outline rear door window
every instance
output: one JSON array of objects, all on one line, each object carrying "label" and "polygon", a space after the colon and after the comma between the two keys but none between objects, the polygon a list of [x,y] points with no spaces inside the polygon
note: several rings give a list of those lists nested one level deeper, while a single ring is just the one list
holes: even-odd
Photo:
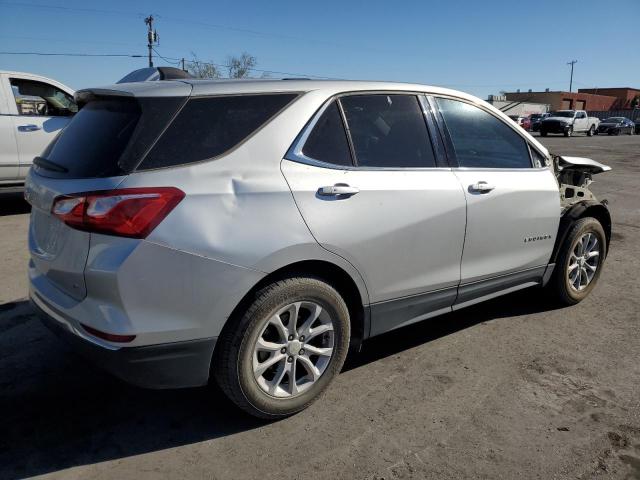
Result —
[{"label": "rear door window", "polygon": [[310,158],[327,163],[346,166],[352,166],[352,160],[349,146],[340,111],[335,101],[333,101],[322,114],[313,128],[303,148],[303,154]]},{"label": "rear door window", "polygon": [[403,94],[368,94],[347,96],[340,99],[345,115],[355,154],[357,166],[364,167],[415,168],[436,167],[435,157],[422,109],[416,96]]},{"label": "rear door window", "polygon": [[457,161],[460,167],[477,168],[532,168],[529,151],[526,141],[506,123],[487,112],[471,104],[451,99],[437,98],[437,103],[453,145]]},{"label": "rear door window", "polygon": [[140,170],[157,168],[187,164],[217,157],[237,146],[265,124],[287,105],[296,98],[297,94],[263,94],[193,98],[189,100],[154,146],[138,168]]}]

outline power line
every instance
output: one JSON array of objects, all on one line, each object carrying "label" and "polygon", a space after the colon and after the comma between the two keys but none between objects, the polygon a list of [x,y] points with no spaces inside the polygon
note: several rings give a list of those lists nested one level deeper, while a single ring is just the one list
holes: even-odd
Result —
[{"label": "power line", "polygon": [[[247,70],[269,74],[289,76],[302,77],[306,78],[327,79],[331,79],[330,77],[314,75],[307,74],[303,74],[288,72],[277,71],[254,68],[247,68]],[[230,68],[231,66],[227,64],[222,64],[211,62],[206,62],[198,60],[196,61],[187,61],[187,63],[196,63],[223,68]],[[182,59],[170,57],[159,57],[170,63],[172,63],[169,60],[177,61],[178,64]],[[158,53],[155,49],[153,50]]]},{"label": "power line", "polygon": [[[117,57],[140,58],[144,58],[146,55],[134,54],[102,54],[80,53],[36,52],[10,52],[0,51],[0,55],[24,55],[47,56],[89,57]],[[253,68],[249,68],[248,70],[262,73],[287,76],[312,78],[323,79],[329,79],[329,77],[314,75],[278,71]],[[160,55],[154,47],[153,50],[158,58],[160,58],[166,62],[175,65],[179,64],[182,60],[181,58],[165,57]],[[210,62],[197,61],[201,64],[214,66],[222,68],[230,68],[230,65]]]},{"label": "power line", "polygon": [[58,5],[49,5],[34,3],[10,1],[2,1],[0,4],[12,6],[38,8],[73,12],[74,11],[84,13],[92,13],[127,16],[145,17],[143,13],[137,13],[121,11],[78,7],[70,7]]},{"label": "power line", "polygon": [[139,58],[143,58],[145,55],[131,54],[101,54],[79,53],[63,53],[41,52],[8,52],[0,51],[0,55],[25,55],[48,56],[58,56],[81,57],[120,57]]},{"label": "power line", "polygon": [[168,58],[161,55],[156,49],[152,47],[153,52],[155,52],[156,56],[159,58],[172,65],[177,65],[181,63],[181,59],[175,59],[178,61],[173,61],[168,59]]},{"label": "power line", "polygon": [[[219,29],[260,36],[276,38],[289,41],[293,40],[326,45],[343,48],[353,48],[375,52],[380,52],[383,50],[362,46],[358,46],[351,44],[343,44],[329,41],[310,38],[257,30],[220,24],[210,23],[195,20],[180,18],[157,14],[153,14],[155,18],[166,20],[171,22],[195,25],[206,28]],[[114,10],[110,10],[80,7],[70,7],[58,5],[48,5],[36,3],[31,3],[15,1],[1,1],[0,4],[11,6],[39,8],[54,10],[84,13],[95,14],[108,14],[144,18],[146,14]]]}]

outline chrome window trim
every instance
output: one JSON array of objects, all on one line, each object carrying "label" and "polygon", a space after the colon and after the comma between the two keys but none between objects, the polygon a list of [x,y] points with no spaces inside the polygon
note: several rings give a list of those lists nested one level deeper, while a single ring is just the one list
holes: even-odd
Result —
[{"label": "chrome window trim", "polygon": [[538,172],[548,170],[551,168],[546,166],[544,167],[518,168],[507,168],[485,167],[453,167],[452,170],[455,171],[476,171],[483,172],[481,171],[492,172]]},{"label": "chrome window trim", "polygon": [[[333,101],[336,101],[343,97],[358,95],[411,95],[417,97],[418,102],[424,117],[427,129],[427,134],[431,143],[437,162],[437,156],[439,153],[436,139],[432,138],[430,130],[431,126],[426,116],[429,112],[425,108],[422,98],[429,94],[419,91],[389,90],[359,90],[357,91],[341,92],[328,98],[316,112],[298,135],[285,155],[283,159],[307,165],[344,171],[452,171],[451,167],[420,167],[416,168],[398,167],[393,167],[351,166],[334,164],[314,159],[303,154],[303,148],[311,132],[323,114]],[[347,135],[346,126],[342,125]]]}]

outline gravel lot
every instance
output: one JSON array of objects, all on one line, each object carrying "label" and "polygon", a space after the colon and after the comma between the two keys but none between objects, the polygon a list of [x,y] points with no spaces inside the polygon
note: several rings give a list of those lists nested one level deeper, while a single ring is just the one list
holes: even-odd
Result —
[{"label": "gravel lot", "polygon": [[363,352],[349,359],[347,367],[323,398],[303,414],[278,422],[264,423],[241,414],[213,388],[172,391],[146,391],[124,385],[83,362],[59,343],[34,317],[25,299],[28,208],[18,195],[0,195],[0,478],[9,479],[40,475],[64,479],[249,478],[386,478],[484,478],[527,479],[640,478],[640,255],[640,137],[579,137],[549,137],[543,140],[554,152],[586,156],[608,163],[615,170],[597,177],[593,189],[600,198],[608,198],[614,219],[612,248],[598,286],[589,298],[575,307],[560,309],[539,297],[539,290],[527,290],[373,339],[365,344]]}]

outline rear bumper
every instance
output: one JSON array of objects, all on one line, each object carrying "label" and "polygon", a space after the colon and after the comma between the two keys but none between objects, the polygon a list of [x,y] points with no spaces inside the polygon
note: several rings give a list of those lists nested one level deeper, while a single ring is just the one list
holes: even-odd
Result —
[{"label": "rear bumper", "polygon": [[128,383],[141,387],[158,389],[192,387],[208,384],[211,361],[216,339],[212,338],[184,341],[163,344],[113,349],[103,347],[76,334],[69,325],[55,318],[40,307],[32,298],[31,303],[44,324],[82,356],[103,369]]}]

